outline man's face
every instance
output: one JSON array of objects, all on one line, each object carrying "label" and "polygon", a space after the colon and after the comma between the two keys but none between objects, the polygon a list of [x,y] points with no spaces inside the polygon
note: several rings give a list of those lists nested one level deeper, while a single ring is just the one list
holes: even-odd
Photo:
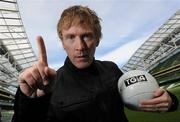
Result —
[{"label": "man's face", "polygon": [[87,67],[92,63],[96,47],[98,46],[99,41],[95,38],[95,34],[94,34],[93,30],[88,27],[86,27],[78,25],[74,25],[69,28],[70,29],[65,30],[62,30],[62,36],[63,40],[62,41],[63,47],[67,53],[68,56],[71,61],[77,68],[82,69]]}]

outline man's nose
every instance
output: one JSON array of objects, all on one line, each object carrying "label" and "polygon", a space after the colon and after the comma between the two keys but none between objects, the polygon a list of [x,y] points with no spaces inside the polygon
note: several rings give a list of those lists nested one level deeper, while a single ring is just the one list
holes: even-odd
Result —
[{"label": "man's nose", "polygon": [[84,50],[86,46],[86,43],[84,42],[85,41],[80,38],[77,38],[76,40],[76,44],[75,49],[78,51]]}]

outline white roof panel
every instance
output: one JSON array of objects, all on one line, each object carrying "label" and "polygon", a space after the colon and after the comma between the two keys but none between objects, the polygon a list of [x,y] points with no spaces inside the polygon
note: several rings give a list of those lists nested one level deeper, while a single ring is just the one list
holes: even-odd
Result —
[{"label": "white roof panel", "polygon": [[12,83],[8,85],[15,84],[17,85],[17,78],[19,74],[19,72],[31,66],[37,59],[35,54],[29,41],[23,25],[23,23],[21,19],[20,14],[16,0],[1,0],[0,3],[0,51],[0,83]]},{"label": "white roof panel", "polygon": [[122,70],[127,71],[135,69],[140,69],[149,70],[157,61],[162,59],[164,58],[172,52],[177,49],[179,49],[178,41],[180,40],[180,10],[179,10],[164,24],[150,37],[146,40],[132,56],[128,62],[122,67]]}]

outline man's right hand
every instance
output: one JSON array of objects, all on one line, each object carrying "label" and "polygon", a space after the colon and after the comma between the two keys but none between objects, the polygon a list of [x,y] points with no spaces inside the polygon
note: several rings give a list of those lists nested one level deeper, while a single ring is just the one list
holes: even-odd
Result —
[{"label": "man's right hand", "polygon": [[47,89],[50,88],[51,88],[52,82],[54,82],[49,80],[56,76],[56,72],[55,70],[48,67],[48,65],[46,51],[45,45],[42,37],[38,35],[37,40],[39,52],[39,57],[38,62],[31,67],[27,69],[23,72],[20,75],[18,81],[21,91],[27,96],[31,97],[32,98],[44,96],[48,92]]}]

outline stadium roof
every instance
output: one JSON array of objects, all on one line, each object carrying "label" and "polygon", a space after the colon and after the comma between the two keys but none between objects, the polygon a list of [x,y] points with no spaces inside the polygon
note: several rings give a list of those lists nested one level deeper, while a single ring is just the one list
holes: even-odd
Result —
[{"label": "stadium roof", "polygon": [[158,64],[159,61],[161,61],[174,53],[176,53],[180,52],[180,48],[179,50],[180,44],[180,10],[179,10],[164,24],[150,37],[139,47],[129,60],[122,68],[122,70],[126,72],[127,71],[135,69],[146,70],[148,71]]},{"label": "stadium roof", "polygon": [[3,85],[3,89],[10,90],[8,91],[12,92],[14,86],[17,86],[17,78],[20,72],[26,68],[31,66],[37,59],[35,53],[34,53],[25,31],[20,15],[18,7],[17,2],[16,0],[1,0],[0,3],[0,87],[1,89]]}]

